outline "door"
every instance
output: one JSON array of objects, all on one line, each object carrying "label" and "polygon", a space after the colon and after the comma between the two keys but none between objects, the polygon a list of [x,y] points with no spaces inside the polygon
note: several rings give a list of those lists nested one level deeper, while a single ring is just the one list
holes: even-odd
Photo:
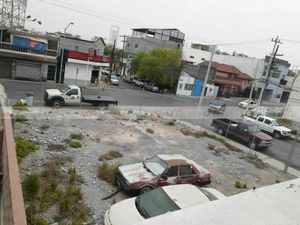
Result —
[{"label": "door", "polygon": [[19,79],[24,79],[29,80],[40,81],[42,80],[41,65],[42,64],[36,63],[27,62],[21,61],[17,61],[16,64],[16,78]]},{"label": "door", "polygon": [[162,180],[159,184],[159,186],[172,185],[177,184],[178,180],[178,166],[172,166],[170,167],[169,167],[167,171],[164,173],[163,178],[163,182]]},{"label": "door", "polygon": [[0,60],[0,78],[3,79],[12,79],[12,61]]},{"label": "door", "polygon": [[80,100],[79,90],[77,89],[72,89],[70,90],[66,93],[64,97],[65,97],[65,103],[68,104],[72,105],[74,104],[76,105],[80,103],[81,99]]},{"label": "door", "polygon": [[182,184],[191,184],[197,182],[198,178],[197,179],[197,174],[194,172],[193,167],[192,165],[181,165],[179,169],[179,183]]},{"label": "door", "polygon": [[236,136],[241,140],[247,142],[249,141],[249,133],[248,126],[246,124],[240,123],[238,126],[238,131],[236,132]]},{"label": "door", "polygon": [[273,124],[271,120],[267,119],[264,120],[263,130],[264,130],[268,132],[273,133]]}]

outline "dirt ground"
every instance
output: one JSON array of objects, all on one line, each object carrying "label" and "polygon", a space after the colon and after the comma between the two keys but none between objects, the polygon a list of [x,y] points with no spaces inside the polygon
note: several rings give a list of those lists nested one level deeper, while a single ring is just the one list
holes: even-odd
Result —
[{"label": "dirt ground", "polygon": [[[123,112],[119,113],[117,109],[103,110],[71,110],[67,108],[56,110],[47,107],[31,110],[26,113],[29,119],[28,123],[15,123],[15,135],[27,138],[39,144],[39,150],[29,155],[20,165],[21,178],[40,170],[43,163],[57,156],[72,156],[74,166],[83,179],[81,187],[86,205],[92,210],[86,224],[103,224],[103,217],[105,210],[112,204],[113,198],[105,201],[101,199],[114,192],[117,188],[97,177],[97,169],[99,164],[98,157],[112,150],[120,151],[124,157],[115,159],[109,162],[122,165],[139,162],[156,154],[172,154],[179,153],[192,159],[211,172],[213,177],[210,187],[214,187],[228,196],[256,187],[264,186],[291,179],[292,177],[266,165],[261,169],[257,168],[254,164],[247,161],[244,153],[226,149],[220,142],[206,137],[196,138],[192,136],[186,136],[180,131],[183,125],[177,124],[173,126],[167,125],[165,120],[156,115],[137,115],[133,113]],[[65,151],[48,150],[48,144],[62,144],[74,132],[81,133],[85,136],[82,141],[83,147],[76,149],[68,147]],[[236,189],[235,184],[238,180],[247,184],[247,189]],[[40,127],[45,123],[50,125],[48,129],[41,132]],[[147,128],[151,128],[155,133],[147,133]]]}]

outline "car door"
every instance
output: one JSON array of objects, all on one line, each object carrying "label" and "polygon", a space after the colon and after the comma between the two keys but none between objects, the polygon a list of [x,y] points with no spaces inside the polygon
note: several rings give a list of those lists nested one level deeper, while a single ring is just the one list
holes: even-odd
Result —
[{"label": "car door", "polygon": [[198,178],[196,173],[194,172],[193,167],[192,165],[181,165],[179,168],[179,178],[178,183],[183,184],[191,184],[197,182]]},{"label": "car door", "polygon": [[156,186],[160,186],[173,185],[178,183],[178,166],[170,166],[167,170],[167,171],[163,173],[163,175],[159,178],[158,185]]},{"label": "car door", "polygon": [[237,129],[236,135],[238,139],[243,141],[248,142],[249,138],[249,134],[248,127],[246,124],[240,123],[238,126],[238,131]]},{"label": "car door", "polygon": [[74,104],[78,104],[80,103],[80,99],[79,90],[77,89],[72,89],[68,91],[65,95],[65,103],[70,105]]},{"label": "car door", "polygon": [[274,130],[273,125],[273,124],[271,120],[267,119],[265,119],[264,122],[264,126],[263,130],[267,131],[268,132],[273,133],[273,128]]},{"label": "car door", "polygon": [[260,117],[258,117],[256,122],[260,129],[264,130],[264,125],[265,127],[264,122],[264,117],[258,116]]}]

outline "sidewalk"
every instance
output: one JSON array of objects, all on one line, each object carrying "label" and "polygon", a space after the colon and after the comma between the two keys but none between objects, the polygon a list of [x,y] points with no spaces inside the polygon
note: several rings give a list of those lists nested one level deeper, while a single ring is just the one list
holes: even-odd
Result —
[{"label": "sidewalk", "polygon": [[[280,161],[270,157],[260,152],[256,151],[255,152],[255,153],[259,159],[260,159],[264,162],[277,169],[283,171],[285,166],[283,162]],[[214,132],[205,128],[201,128],[200,126],[191,124],[187,122],[181,121],[181,124],[185,125],[195,130],[201,130],[205,131],[210,134],[214,135],[220,138],[224,138],[224,136],[221,136]],[[253,150],[247,147],[229,139],[226,139],[227,142],[232,145],[246,153],[254,152],[253,151]],[[300,177],[300,171],[291,167],[289,167],[287,173],[288,173],[298,178]]]}]

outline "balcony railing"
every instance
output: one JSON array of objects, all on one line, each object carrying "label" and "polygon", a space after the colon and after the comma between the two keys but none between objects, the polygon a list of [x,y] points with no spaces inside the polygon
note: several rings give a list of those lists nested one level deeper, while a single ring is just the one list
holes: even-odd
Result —
[{"label": "balcony railing", "polygon": [[46,56],[57,57],[57,50],[54,50],[48,49],[43,53],[39,53],[41,52],[34,51],[30,49],[17,48],[15,47],[10,43],[4,42],[0,42],[0,49],[8,50],[16,52],[20,52],[33,54],[42,55]]}]

